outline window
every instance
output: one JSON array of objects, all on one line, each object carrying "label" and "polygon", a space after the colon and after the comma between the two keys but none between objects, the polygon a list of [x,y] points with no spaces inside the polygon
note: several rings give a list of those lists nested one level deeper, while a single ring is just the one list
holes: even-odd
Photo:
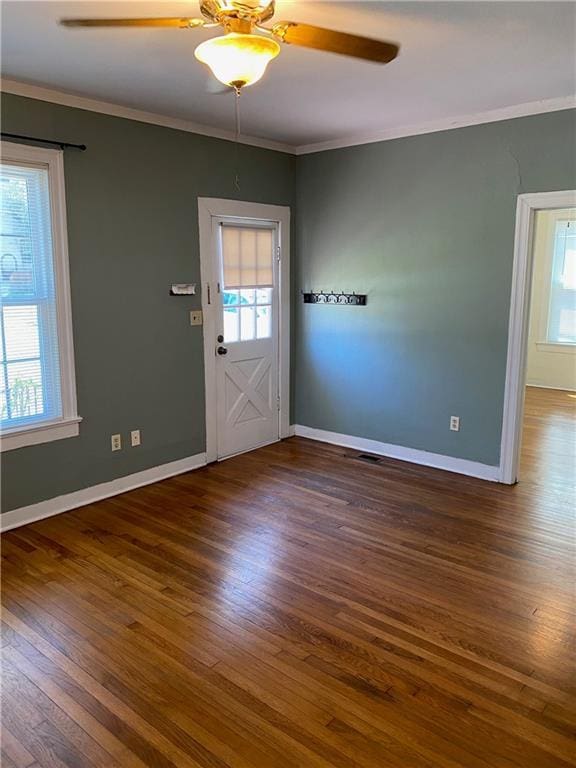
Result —
[{"label": "window", "polygon": [[63,164],[61,152],[2,142],[0,185],[0,413],[3,450],[77,435],[79,419],[76,412],[65,223]]},{"label": "window", "polygon": [[576,344],[576,221],[557,221],[555,226],[554,237],[550,297],[547,331],[547,342],[561,344]]},{"label": "window", "polygon": [[226,343],[266,338],[271,337],[272,333],[271,323],[272,313],[272,288],[263,288],[265,289],[224,290],[222,295],[223,301],[224,339]]},{"label": "window", "polygon": [[273,264],[274,230],[269,228],[221,224],[221,231],[223,303],[224,341],[228,343],[268,338],[272,335]]}]

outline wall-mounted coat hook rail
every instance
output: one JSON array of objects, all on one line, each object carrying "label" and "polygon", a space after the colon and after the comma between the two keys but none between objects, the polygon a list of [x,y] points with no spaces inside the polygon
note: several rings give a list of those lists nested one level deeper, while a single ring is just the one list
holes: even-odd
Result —
[{"label": "wall-mounted coat hook rail", "polygon": [[342,292],[338,293],[333,291],[327,292],[322,291],[318,292],[308,292],[302,291],[303,299],[303,303],[340,305],[346,305],[365,306],[367,302],[367,294],[346,293]]}]

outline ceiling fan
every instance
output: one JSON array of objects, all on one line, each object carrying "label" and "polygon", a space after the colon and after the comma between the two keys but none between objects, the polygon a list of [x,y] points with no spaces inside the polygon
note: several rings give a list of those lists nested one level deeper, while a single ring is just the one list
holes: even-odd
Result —
[{"label": "ceiling fan", "polygon": [[269,62],[279,54],[281,48],[278,42],[340,54],[382,64],[392,61],[398,54],[399,46],[394,43],[331,30],[316,26],[288,21],[275,22],[270,28],[262,25],[271,19],[275,11],[275,0],[200,0],[200,9],[204,18],[180,17],[162,18],[62,19],[61,24],[68,27],[162,27],[186,29],[223,27],[224,34],[205,41],[196,48],[195,55],[197,59],[208,66],[219,81],[239,92],[241,88],[257,82],[263,75]]}]

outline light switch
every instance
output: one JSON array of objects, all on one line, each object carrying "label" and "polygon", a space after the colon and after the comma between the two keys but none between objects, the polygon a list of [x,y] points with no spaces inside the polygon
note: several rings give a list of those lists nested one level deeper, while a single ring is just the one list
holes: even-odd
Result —
[{"label": "light switch", "polygon": [[202,310],[191,310],[190,313],[190,326],[201,326],[203,323],[203,315]]}]

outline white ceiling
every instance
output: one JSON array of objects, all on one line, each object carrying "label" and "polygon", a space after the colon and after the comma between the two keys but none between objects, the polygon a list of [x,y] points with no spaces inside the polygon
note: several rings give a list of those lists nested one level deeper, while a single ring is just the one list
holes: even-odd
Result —
[{"label": "white ceiling", "polygon": [[[353,142],[357,138],[432,123],[543,100],[559,100],[576,94],[576,4],[569,2],[315,2],[279,0],[275,20],[297,20],[400,42],[400,58],[383,67],[331,54],[285,46],[261,82],[245,90],[242,100],[242,133],[293,146]],[[197,2],[34,2],[6,0],[2,4],[2,71],[3,77],[226,130],[233,129],[233,96],[210,92],[215,82],[193,55],[194,48],[215,31],[166,29],[110,30],[63,29],[56,22],[62,16],[199,16]]]}]

